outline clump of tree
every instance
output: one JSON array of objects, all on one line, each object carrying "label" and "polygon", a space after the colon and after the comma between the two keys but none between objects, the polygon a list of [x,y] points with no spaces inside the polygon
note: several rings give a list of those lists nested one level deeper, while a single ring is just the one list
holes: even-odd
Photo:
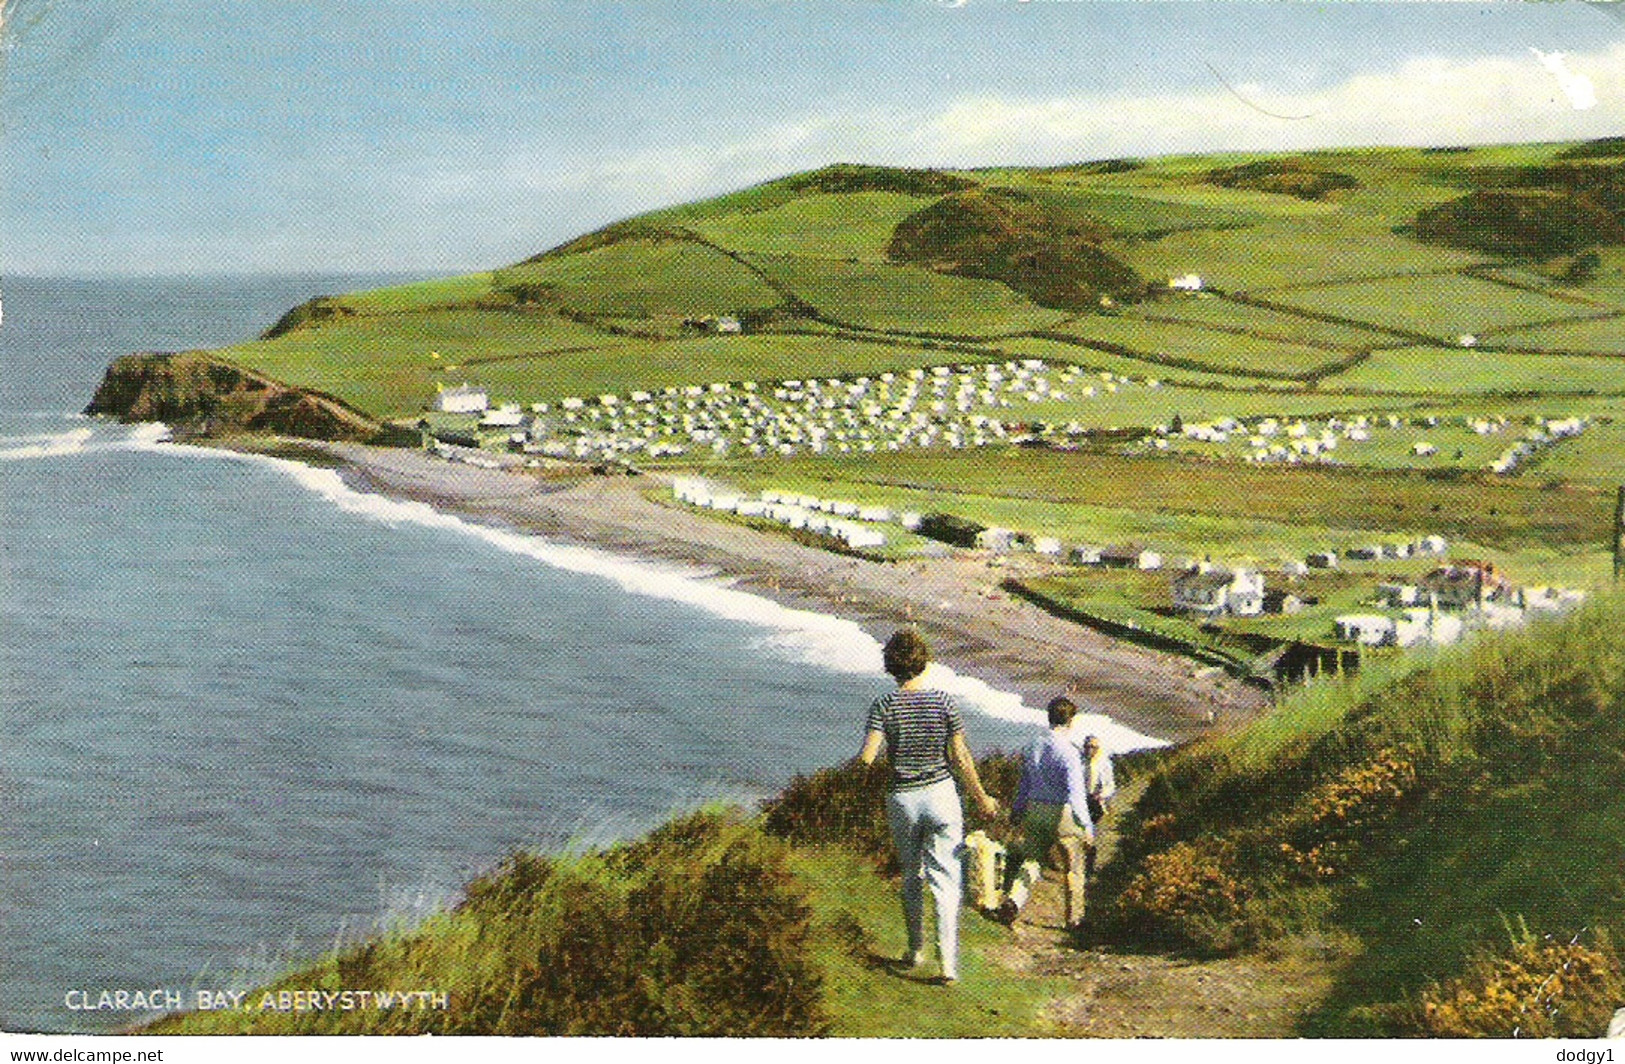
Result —
[{"label": "clump of tree", "polygon": [[287,311],[269,328],[262,333],[261,339],[273,339],[309,325],[331,320],[353,316],[357,313],[354,308],[331,296],[318,296],[296,306]]},{"label": "clump of tree", "polygon": [[918,196],[939,196],[977,187],[974,181],[957,175],[929,169],[898,168],[852,164],[835,164],[784,180],[783,186],[793,191],[809,191],[834,194],[864,192],[887,192]]},{"label": "clump of tree", "polygon": [[1306,200],[1319,200],[1336,191],[1360,188],[1360,182],[1351,175],[1314,166],[1303,160],[1287,158],[1265,160],[1208,171],[1203,178],[1207,183],[1223,187],[1287,195]]},{"label": "clump of tree", "polygon": [[891,260],[919,265],[934,271],[1001,282],[1042,306],[1077,311],[1095,307],[1103,294],[1128,299],[1144,288],[1136,271],[1104,251],[1100,245],[1112,235],[1105,225],[1071,214],[1053,212],[1042,203],[1016,190],[975,188],[944,197],[898,223],[886,252]]},{"label": "clump of tree", "polygon": [[1580,253],[1598,246],[1625,243],[1625,164],[1570,163],[1519,169],[1500,175],[1501,187],[1480,189],[1460,198],[1418,212],[1415,233],[1423,240],[1502,255],[1539,260]]}]

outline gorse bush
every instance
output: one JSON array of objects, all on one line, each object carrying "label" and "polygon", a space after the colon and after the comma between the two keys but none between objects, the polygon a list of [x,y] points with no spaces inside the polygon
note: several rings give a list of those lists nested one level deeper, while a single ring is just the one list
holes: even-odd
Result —
[{"label": "gorse bush", "polygon": [[1145,858],[1141,870],[1117,898],[1117,906],[1127,926],[1139,936],[1173,940],[1181,944],[1208,950],[1221,950],[1230,944],[1229,935],[1247,897],[1247,889],[1226,868],[1232,848],[1222,844],[1201,844],[1181,842]]},{"label": "gorse bush", "polygon": [[[1625,893],[1625,750],[1625,627],[1616,623],[1620,598],[1600,596],[1566,619],[1533,622],[1518,632],[1484,634],[1468,645],[1417,658],[1408,672],[1355,678],[1300,693],[1245,730],[1199,742],[1152,767],[1142,800],[1124,819],[1118,856],[1098,882],[1102,938],[1133,948],[1151,939],[1219,953],[1286,941],[1337,942],[1362,959],[1341,976],[1326,1004],[1303,1021],[1305,1033],[1376,1036],[1419,1032],[1510,1033],[1515,1024],[1500,1026],[1508,996],[1525,999],[1526,975],[1540,969],[1539,986],[1552,958],[1529,950],[1485,962],[1483,945],[1500,937],[1504,913],[1565,940],[1576,926],[1621,931],[1616,899]],[[1593,956],[1558,956],[1566,1003],[1557,1015],[1584,1015],[1575,1029],[1598,1035],[1581,986],[1614,988]],[[1435,1018],[1424,1022],[1411,1016],[1426,998]]]},{"label": "gorse bush", "polygon": [[[763,828],[767,833],[799,844],[841,844],[875,861],[883,872],[896,873],[896,858],[885,810],[885,799],[890,786],[890,771],[884,756],[868,767],[855,758],[842,765],[795,777],[778,795],[762,802]],[[978,773],[987,792],[1003,799],[1013,797],[1019,775],[1019,761],[997,751],[978,760]],[[994,825],[993,834],[1000,836],[1008,833],[1001,825]]]},{"label": "gorse bush", "polygon": [[268,988],[331,990],[429,988],[449,994],[449,1008],[202,1014],[163,1021],[154,1030],[208,1033],[225,1030],[270,1033],[464,1034],[576,1036],[793,1036],[823,1033],[826,1025],[819,972],[809,956],[810,910],[804,889],[787,868],[787,849],[735,811],[704,811],[674,820],[634,843],[587,855],[554,858],[520,854],[471,885],[462,904],[399,939],[370,942]]},{"label": "gorse bush", "polygon": [[1415,1033],[1436,1037],[1598,1038],[1603,1035],[1625,989],[1618,962],[1604,938],[1597,947],[1568,942],[1540,941],[1526,931],[1503,954],[1478,956],[1467,974],[1425,990],[1411,1020]]}]

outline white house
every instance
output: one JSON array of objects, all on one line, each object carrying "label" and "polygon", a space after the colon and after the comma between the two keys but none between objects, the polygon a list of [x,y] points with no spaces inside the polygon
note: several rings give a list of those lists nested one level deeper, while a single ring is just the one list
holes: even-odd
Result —
[{"label": "white house", "polygon": [[485,388],[465,384],[451,388],[442,388],[438,391],[433,404],[435,410],[450,413],[481,413],[489,408],[489,397]]},{"label": "white house", "polygon": [[1170,278],[1167,285],[1171,290],[1191,292],[1200,292],[1203,288],[1203,281],[1199,274],[1186,274]]},{"label": "white house", "polygon": [[1252,616],[1263,612],[1264,586],[1262,575],[1257,571],[1245,569],[1230,570],[1215,568],[1191,570],[1175,578],[1173,582],[1174,608],[1211,615],[1228,613],[1239,616]]},{"label": "white house", "polygon": [[1044,536],[1034,540],[1033,548],[1036,553],[1057,559],[1062,554],[1062,546],[1059,538]]}]

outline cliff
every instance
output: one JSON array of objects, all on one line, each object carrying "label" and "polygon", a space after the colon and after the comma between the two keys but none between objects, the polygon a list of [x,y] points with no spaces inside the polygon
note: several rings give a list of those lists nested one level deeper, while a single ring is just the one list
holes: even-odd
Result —
[{"label": "cliff", "polygon": [[389,433],[386,427],[331,397],[287,385],[204,354],[143,353],[120,357],[110,365],[85,413],[111,415],[123,421],[161,421],[187,434],[216,435],[238,432],[272,433],[314,439],[378,442]]}]

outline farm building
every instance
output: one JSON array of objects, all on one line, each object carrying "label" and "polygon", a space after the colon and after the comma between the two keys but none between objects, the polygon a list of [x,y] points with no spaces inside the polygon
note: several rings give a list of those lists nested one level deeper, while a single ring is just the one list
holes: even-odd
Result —
[{"label": "farm building", "polygon": [[1423,578],[1420,593],[1441,608],[1451,610],[1480,609],[1490,603],[1506,603],[1512,601],[1512,588],[1496,573],[1493,563],[1465,563],[1439,567]]},{"label": "farm building", "polygon": [[484,388],[465,384],[450,388],[442,388],[437,392],[433,406],[435,410],[448,413],[481,413],[489,408],[489,396]]},{"label": "farm building", "polygon": [[1335,552],[1326,551],[1312,553],[1308,555],[1305,562],[1308,568],[1315,569],[1334,569],[1338,567],[1339,559]]},{"label": "farm building", "polygon": [[1200,275],[1194,274],[1186,274],[1171,278],[1168,282],[1168,288],[1176,291],[1193,292],[1200,292],[1203,288],[1203,281]]},{"label": "farm building", "polygon": [[1232,571],[1220,568],[1198,569],[1176,576],[1173,582],[1173,600],[1175,608],[1212,616],[1225,613],[1241,616],[1255,615],[1263,611],[1264,588],[1262,575],[1253,570],[1241,569]]},{"label": "farm building", "polygon": [[1069,559],[1073,564],[1094,566],[1102,564],[1102,550],[1096,547],[1081,545],[1073,547],[1069,553]]}]

